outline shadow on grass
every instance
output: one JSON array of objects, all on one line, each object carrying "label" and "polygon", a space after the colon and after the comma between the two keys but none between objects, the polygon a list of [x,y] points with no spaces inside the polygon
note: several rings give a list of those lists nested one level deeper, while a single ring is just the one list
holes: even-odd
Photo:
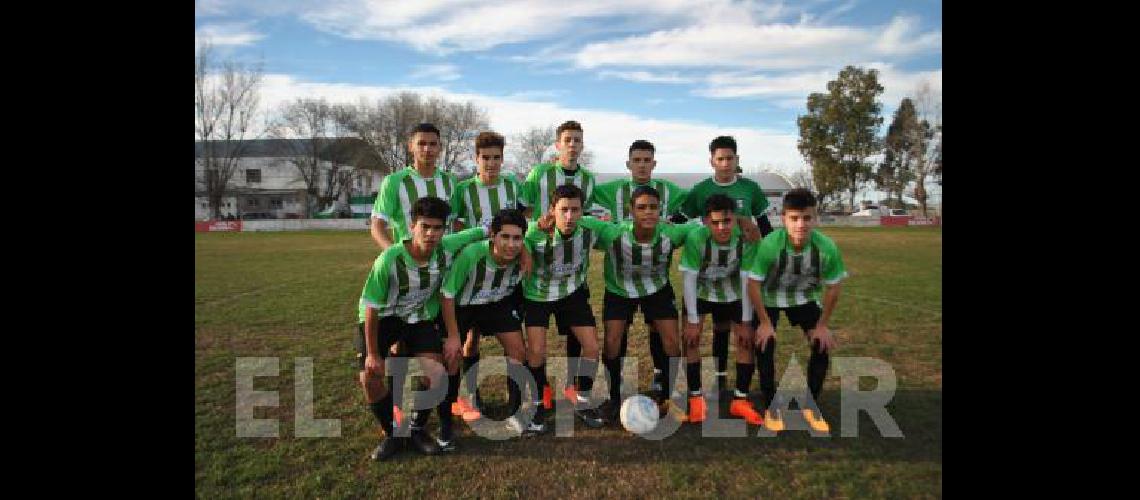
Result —
[{"label": "shadow on grass", "polygon": [[[734,461],[742,459],[753,460],[775,453],[791,454],[810,453],[813,458],[855,459],[894,462],[942,462],[942,440],[941,391],[925,390],[899,390],[886,408],[902,432],[903,437],[885,437],[866,412],[859,411],[857,436],[842,438],[840,426],[840,403],[838,394],[824,394],[821,408],[832,428],[830,437],[812,437],[807,430],[788,430],[771,437],[757,435],[756,427],[749,427],[746,437],[705,437],[698,425],[684,424],[671,436],[659,441],[646,440],[617,427],[589,429],[576,421],[573,437],[558,437],[553,433],[553,416],[545,435],[498,441],[482,438],[464,428],[461,440],[461,455],[480,456],[505,456],[521,458],[603,460],[613,463],[642,463],[657,462],[663,459],[673,461]],[[791,415],[784,417],[791,427],[790,420],[797,417]],[[499,414],[492,407],[489,415]]]}]

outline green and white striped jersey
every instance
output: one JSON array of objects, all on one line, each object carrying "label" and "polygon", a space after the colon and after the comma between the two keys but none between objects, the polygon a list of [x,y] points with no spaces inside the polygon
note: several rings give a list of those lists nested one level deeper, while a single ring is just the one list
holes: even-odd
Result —
[{"label": "green and white striped jersey", "polygon": [[651,242],[643,244],[637,241],[633,232],[634,222],[626,221],[615,224],[601,221],[592,217],[583,217],[578,225],[595,230],[598,234],[596,248],[605,252],[604,276],[607,291],[628,298],[638,298],[653,294],[669,284],[669,270],[671,266],[673,250],[683,245],[689,234],[703,226],[696,222],[679,225],[663,222],[657,224]]},{"label": "green and white striped jersey", "polygon": [[792,307],[812,302],[820,303],[822,284],[831,285],[839,282],[848,275],[835,242],[817,230],[813,230],[801,251],[796,253],[785,228],[779,228],[760,240],[749,278],[761,282],[762,297],[765,307]]},{"label": "green and white striped jersey", "polygon": [[744,285],[742,274],[747,276],[754,261],[759,242],[749,243],[742,238],[739,227],[734,227],[731,238],[727,244],[721,245],[713,240],[710,227],[704,226],[690,234],[684,245],[680,266],[680,271],[697,273],[697,298],[710,302],[721,303],[731,303],[742,299]]},{"label": "green and white striped jersey", "polygon": [[[392,230],[394,242],[399,242],[410,236],[411,222],[410,212],[413,203],[423,196],[434,196],[451,203],[453,190],[458,184],[454,174],[437,168],[434,176],[429,178],[421,177],[415,169],[410,166],[385,176],[381,184],[371,215],[385,221]],[[451,227],[452,216],[446,223],[445,231]],[[452,203],[453,217],[456,209]]]},{"label": "green and white striped jersey", "polygon": [[534,301],[548,302],[565,298],[585,284],[590,260],[589,251],[595,244],[598,236],[596,231],[588,229],[579,222],[571,234],[564,236],[557,227],[551,235],[539,230],[536,224],[531,224],[523,240],[531,255],[533,263],[533,272],[523,280],[525,298]]},{"label": "green and white striped jersey", "polygon": [[364,284],[358,307],[358,318],[361,323],[366,319],[368,305],[375,309],[380,317],[395,316],[407,323],[413,323],[434,320],[439,313],[440,305],[438,292],[447,269],[451,267],[457,253],[466,245],[486,237],[486,231],[479,227],[444,236],[426,264],[421,266],[412,257],[407,248],[410,242],[404,242],[392,245],[378,256]]},{"label": "green and white striped jersey", "polygon": [[519,200],[521,196],[521,184],[514,174],[502,174],[492,185],[486,185],[476,176],[460,182],[452,194],[451,203],[456,219],[463,223],[466,227],[489,226],[492,218],[501,210],[505,208],[517,209]]},{"label": "green and white striped jersey", "polygon": [[533,208],[532,219],[536,220],[549,210],[549,203],[554,189],[559,185],[572,184],[581,188],[585,197],[582,204],[583,211],[589,208],[594,201],[594,193],[596,181],[595,173],[580,165],[573,176],[566,176],[560,164],[556,163],[542,163],[535,166],[528,175],[523,185],[523,195],[521,201],[525,206]]},{"label": "green and white striped jersey", "polygon": [[448,271],[441,290],[442,296],[455,300],[458,306],[486,304],[498,302],[511,295],[522,280],[521,272],[517,260],[504,266],[498,266],[491,252],[490,241],[481,241],[469,245],[460,252],[453,265]]},{"label": "green and white striped jersey", "polygon": [[[631,179],[617,179],[596,186],[594,193],[594,203],[606,209],[611,215],[614,222],[632,219],[632,211],[630,205],[630,198],[634,190],[640,186]],[[647,184],[659,192],[661,196],[660,205],[662,219],[679,212],[687,196],[687,192],[672,182],[665,179],[651,179]]]}]

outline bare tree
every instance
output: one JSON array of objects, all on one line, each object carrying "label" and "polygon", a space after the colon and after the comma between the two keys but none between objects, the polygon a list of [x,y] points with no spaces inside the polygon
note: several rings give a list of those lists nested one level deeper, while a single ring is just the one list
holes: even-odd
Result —
[{"label": "bare tree", "polygon": [[914,172],[915,185],[914,190],[914,197],[919,203],[925,217],[927,213],[927,195],[925,182],[928,175],[940,178],[941,174],[942,111],[942,104],[940,96],[935,95],[928,82],[923,81],[916,90],[915,105],[920,120],[920,143],[917,149],[919,157],[915,163]]},{"label": "bare tree", "polygon": [[[294,166],[301,181],[305,184],[309,202],[305,206],[305,218],[311,218],[318,207],[328,202],[329,192],[322,196],[320,191],[322,171],[331,166],[323,159],[323,153],[333,139],[330,135],[330,128],[334,126],[331,106],[323,99],[297,99],[280,105],[279,117],[270,128],[270,136],[278,140],[280,162],[286,162]],[[334,164],[326,176],[330,181],[335,177],[339,166]],[[336,183],[328,182],[330,187]]]},{"label": "bare tree", "polygon": [[426,100],[415,92],[403,92],[369,103],[363,100],[355,105],[337,105],[335,113],[336,121],[351,135],[360,139],[372,149],[382,172],[389,173],[411,164],[411,155],[407,148],[410,130],[420,123],[426,122],[433,123],[441,132],[441,156],[443,160],[441,168],[448,171],[461,169],[464,161],[471,157],[472,139],[479,131],[489,127],[487,112],[470,102],[456,103],[433,97]]},{"label": "bare tree", "polygon": [[551,125],[544,127],[531,127],[523,132],[515,134],[507,141],[507,149],[512,151],[511,156],[515,163],[515,172],[524,179],[532,167],[543,162],[545,153],[554,145],[556,126]]},{"label": "bare tree", "polygon": [[246,140],[257,109],[259,97],[258,92],[262,77],[261,64],[249,66],[232,61],[224,61],[219,67],[212,59],[213,51],[210,42],[204,42],[197,50],[195,62],[195,138],[199,145],[196,152],[196,191],[199,186],[206,192],[212,218],[220,218],[222,200],[247,144]]},{"label": "bare tree", "polygon": [[464,165],[473,165],[474,152],[474,138],[479,132],[490,128],[488,115],[485,110],[476,106],[471,101],[460,103],[450,102],[434,97],[426,108],[436,114],[428,119],[441,130],[441,167],[445,170],[461,175],[468,169]]},{"label": "bare tree", "polygon": [[802,169],[795,172],[788,177],[788,179],[793,188],[802,188],[814,191],[814,185],[810,169]]}]

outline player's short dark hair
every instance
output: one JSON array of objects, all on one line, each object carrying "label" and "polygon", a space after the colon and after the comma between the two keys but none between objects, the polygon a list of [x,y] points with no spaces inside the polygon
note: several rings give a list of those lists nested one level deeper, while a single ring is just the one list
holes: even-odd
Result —
[{"label": "player's short dark hair", "polygon": [[735,155],[737,152],[737,144],[735,140],[732,136],[718,136],[710,142],[709,147],[710,154],[714,154],[716,149],[727,148],[732,150]]},{"label": "player's short dark hair", "polygon": [[722,211],[734,212],[736,207],[735,201],[727,195],[721,193],[717,193],[707,197],[705,204],[705,215],[710,215],[714,212],[724,212]]},{"label": "player's short dark hair", "polygon": [[434,133],[438,138],[442,136],[438,128],[434,125],[430,123],[426,123],[421,123],[412,128],[409,134],[409,140],[417,133]]},{"label": "player's short dark hair", "polygon": [[646,140],[640,139],[633,142],[629,148],[628,154],[632,154],[633,151],[638,150],[646,150],[652,153],[655,153],[655,148],[653,144]]},{"label": "player's short dark hair", "polygon": [[584,194],[580,188],[572,184],[567,184],[556,187],[551,194],[550,206],[552,207],[556,205],[559,200],[565,198],[575,198],[584,202]]},{"label": "player's short dark hair", "polygon": [[492,131],[483,131],[476,136],[475,141],[476,155],[479,149],[497,147],[501,149],[505,148],[505,140],[503,136]]},{"label": "player's short dark hair", "polygon": [[575,130],[581,132],[583,131],[582,126],[576,121],[570,120],[563,123],[557,127],[556,132],[556,140],[560,140],[562,132],[568,130]]},{"label": "player's short dark hair", "polygon": [[638,198],[645,195],[649,195],[654,197],[660,202],[661,197],[659,192],[654,188],[648,185],[643,185],[635,188],[631,194],[630,199],[631,204]]},{"label": "player's short dark hair", "polygon": [[418,218],[437,218],[446,221],[450,214],[451,210],[449,203],[437,197],[431,196],[426,196],[418,199],[412,206],[410,213],[413,225]]},{"label": "player's short dark hair", "polygon": [[792,209],[793,210],[802,210],[811,207],[817,206],[817,201],[813,193],[809,190],[805,188],[797,188],[789,191],[784,195],[783,202],[783,206],[784,210]]},{"label": "player's short dark hair", "polygon": [[495,234],[499,233],[504,225],[515,225],[519,227],[522,233],[526,234],[527,228],[527,222],[521,211],[507,208],[502,210],[492,218],[491,227],[491,234]]}]

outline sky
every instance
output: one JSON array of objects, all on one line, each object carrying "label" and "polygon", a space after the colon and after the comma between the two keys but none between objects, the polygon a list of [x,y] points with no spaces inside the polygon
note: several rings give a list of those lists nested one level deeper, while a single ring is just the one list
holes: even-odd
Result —
[{"label": "sky", "polygon": [[858,0],[779,2],[714,0],[434,1],[286,0],[197,0],[195,6],[195,46],[209,39],[219,58],[263,64],[262,108],[270,109],[295,98],[312,97],[351,103],[407,90],[463,101],[470,100],[488,111],[492,129],[508,137],[529,128],[576,120],[583,124],[586,148],[595,155],[595,171],[623,172],[629,143],[640,138],[655,143],[659,171],[710,172],[707,146],[715,135],[733,135],[737,140],[741,166],[747,171],[761,167],[789,174],[807,167],[797,148],[797,117],[805,112],[807,95],[822,91],[846,64],[879,70],[884,134],[898,103],[926,81],[941,101],[942,62],[941,1],[864,1]]}]

